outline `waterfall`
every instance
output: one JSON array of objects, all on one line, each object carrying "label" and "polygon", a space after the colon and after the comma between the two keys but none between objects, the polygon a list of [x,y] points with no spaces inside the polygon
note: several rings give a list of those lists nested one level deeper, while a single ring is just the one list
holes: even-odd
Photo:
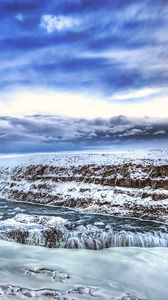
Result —
[{"label": "waterfall", "polygon": [[65,245],[66,248],[82,248],[93,249],[97,250],[112,247],[168,247],[168,235],[167,233],[155,232],[145,232],[145,233],[126,231],[123,230],[119,232],[110,231],[112,232],[105,233],[101,233],[95,237],[96,236],[93,236],[91,232],[86,234],[81,235],[77,232],[70,233]]},{"label": "waterfall", "polygon": [[59,229],[54,227],[50,227],[46,229],[32,229],[28,230],[27,227],[25,232],[23,228],[7,228],[0,233],[1,239],[13,240],[20,243],[32,245],[36,245],[48,247],[53,248],[70,248],[87,249],[91,249],[98,250],[111,247],[168,247],[168,233],[159,231],[137,232],[128,231],[124,230],[116,231],[111,227],[111,230],[105,231],[95,226],[90,226],[90,228],[84,226],[80,226],[72,230],[68,230],[64,225],[60,225]]},{"label": "waterfall", "polygon": [[168,247],[168,226],[159,223],[145,222],[136,220],[132,221],[127,219],[127,222],[116,219],[109,219],[109,217],[102,216],[102,223],[99,215],[99,222],[95,222],[95,216],[92,221],[89,217],[87,220],[83,217],[79,220],[75,221],[66,219],[59,216],[34,215],[22,214],[15,214],[14,218],[9,218],[0,222],[0,239],[7,240],[12,240],[23,244],[36,245],[53,248],[69,248],[92,249],[97,250],[112,247]]}]

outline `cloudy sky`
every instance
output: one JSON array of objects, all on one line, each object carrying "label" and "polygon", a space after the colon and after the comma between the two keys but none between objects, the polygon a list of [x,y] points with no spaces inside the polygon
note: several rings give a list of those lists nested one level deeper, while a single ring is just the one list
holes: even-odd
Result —
[{"label": "cloudy sky", "polygon": [[0,153],[9,153],[47,151],[95,149],[128,147],[164,147],[168,145],[168,13],[168,2],[163,0],[51,0],[0,0],[0,7],[1,28],[0,33]]}]

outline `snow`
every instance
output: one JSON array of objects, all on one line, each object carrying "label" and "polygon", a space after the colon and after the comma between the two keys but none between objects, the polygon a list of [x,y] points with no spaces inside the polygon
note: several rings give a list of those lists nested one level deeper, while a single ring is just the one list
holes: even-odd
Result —
[{"label": "snow", "polygon": [[[77,207],[86,211],[93,212],[103,212],[128,216],[135,213],[135,207],[137,207],[137,212],[142,210],[142,215],[146,208],[156,209],[162,211],[164,210],[166,214],[168,203],[168,190],[166,187],[168,177],[165,170],[161,176],[154,173],[153,177],[150,176],[156,166],[164,166],[168,165],[168,149],[152,149],[154,150],[114,152],[95,152],[89,153],[85,152],[33,154],[26,155],[4,156],[0,158],[0,198],[12,199],[50,205],[59,205],[71,207]],[[129,180],[137,181],[134,188],[130,187]],[[146,185],[142,188],[140,184],[146,179]],[[163,187],[159,184],[157,188],[155,184],[160,181]],[[45,166],[44,172],[41,172],[41,166]],[[129,182],[126,187],[124,179]],[[102,180],[109,180],[108,184]],[[118,168],[111,169],[114,165]],[[109,165],[111,172],[108,172]],[[83,166],[87,168],[79,169]],[[126,172],[123,166],[126,167]]]},{"label": "snow", "polygon": [[0,155],[0,167],[8,167],[6,166],[12,167],[20,165],[36,165],[40,164],[51,165],[61,167],[79,166],[91,164],[102,165],[118,165],[132,161],[132,162],[137,164],[142,162],[146,164],[152,161],[156,165],[168,164],[168,149],[150,149],[148,150],[133,150],[127,151],[95,152],[73,152],[43,153],[28,154],[16,155]]},{"label": "snow", "polygon": [[29,215],[21,213],[20,213],[15,216],[15,217],[1,221],[1,225],[16,226],[23,225],[25,228],[26,224],[28,226],[32,225],[36,226],[38,224],[47,224],[47,226],[53,225],[57,225],[66,223],[67,221],[67,220],[61,217],[49,216],[39,216]]}]

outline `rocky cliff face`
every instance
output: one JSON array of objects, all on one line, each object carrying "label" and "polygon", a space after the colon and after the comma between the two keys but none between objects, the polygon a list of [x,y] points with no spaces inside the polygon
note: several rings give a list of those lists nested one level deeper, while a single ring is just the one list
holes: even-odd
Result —
[{"label": "rocky cliff face", "polygon": [[101,153],[93,154],[65,154],[61,156],[60,154],[51,155],[49,160],[46,156],[41,159],[39,157],[33,160],[26,158],[22,158],[22,162],[16,162],[13,166],[10,162],[8,167],[5,165],[0,167],[0,196],[5,198],[36,203],[67,207],[79,208],[88,212],[101,212],[119,216],[139,217],[145,219],[151,219],[164,221],[168,221],[168,169],[167,152],[146,152],[145,156],[138,157],[138,153],[123,153],[117,154],[111,153],[105,154]]}]

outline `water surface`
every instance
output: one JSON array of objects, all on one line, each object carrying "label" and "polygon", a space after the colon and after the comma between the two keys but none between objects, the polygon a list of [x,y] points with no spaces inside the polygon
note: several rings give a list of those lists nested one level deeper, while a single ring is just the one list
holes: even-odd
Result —
[{"label": "water surface", "polygon": [[[99,251],[83,249],[65,249],[61,248],[53,249],[27,245],[23,245],[18,243],[0,240],[0,299],[28,299],[32,298],[41,299],[95,299],[102,300],[123,299],[129,299],[168,300],[168,248],[145,248],[123,247],[104,249]],[[142,231],[146,234],[157,231],[167,230],[166,226],[160,223],[124,218],[119,218],[105,215],[93,214],[84,214],[74,210],[63,208],[59,208],[7,201],[1,198],[0,203],[0,210],[1,222],[22,213],[29,215],[40,215],[61,217],[71,222],[81,223],[85,225],[103,224],[112,226],[123,232],[131,231],[135,234]],[[55,279],[46,272],[30,274],[27,273],[28,270],[39,270],[41,269],[48,270],[52,272],[67,274],[69,278],[61,281]],[[61,298],[35,295],[36,292],[43,289],[57,290]],[[19,291],[11,293],[11,289]],[[91,293],[87,292],[91,288]],[[25,290],[19,289],[24,287]]]},{"label": "water surface", "polygon": [[[98,299],[111,299],[122,295],[128,293],[141,299],[160,300],[168,300],[168,270],[167,266],[168,258],[168,250],[165,248],[111,248],[98,251],[90,250],[54,249],[16,244],[3,241],[0,241],[0,255],[1,259],[0,270],[1,285],[11,284],[32,289],[51,288],[60,290],[64,292],[78,286],[90,286],[98,289],[92,294]],[[30,268],[47,268],[68,273],[71,277],[63,282],[57,282],[51,278],[44,275],[28,276],[24,271]],[[72,299],[92,299],[91,295],[74,295]]]}]

